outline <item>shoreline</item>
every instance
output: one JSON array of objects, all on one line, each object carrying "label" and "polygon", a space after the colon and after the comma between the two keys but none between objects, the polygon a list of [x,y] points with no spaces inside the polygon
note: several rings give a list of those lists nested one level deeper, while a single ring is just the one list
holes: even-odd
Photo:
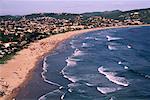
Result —
[{"label": "shoreline", "polygon": [[[64,41],[73,37],[74,36],[82,34],[88,32],[100,30],[106,29],[117,28],[133,27],[140,26],[150,26],[149,24],[143,25],[138,25],[120,26],[108,27],[98,28],[88,29],[73,31],[59,34],[51,36],[47,38],[33,42],[34,43],[31,43],[27,49],[24,49],[16,53],[18,54],[14,56],[14,57],[5,64],[3,64],[0,68],[0,86],[4,87],[6,88],[5,93],[6,91],[6,95],[0,98],[0,100],[8,99],[7,100],[14,98],[19,90],[28,83],[28,81],[32,78],[32,74],[33,72],[37,67],[37,66],[47,54],[50,54],[58,45]],[[31,62],[32,60],[32,64]]]}]

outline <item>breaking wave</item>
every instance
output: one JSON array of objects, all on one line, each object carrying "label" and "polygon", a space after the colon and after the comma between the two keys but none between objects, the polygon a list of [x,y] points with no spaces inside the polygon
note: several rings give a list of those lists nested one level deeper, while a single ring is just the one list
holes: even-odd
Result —
[{"label": "breaking wave", "polygon": [[112,37],[107,35],[106,37],[108,41],[111,41],[123,39],[119,37]]},{"label": "breaking wave", "polygon": [[76,49],[73,54],[73,56],[80,56],[84,55],[84,52],[78,49]]},{"label": "breaking wave", "polygon": [[104,94],[105,94],[117,91],[121,89],[120,87],[116,88],[112,87],[97,87],[97,90]]},{"label": "breaking wave", "polygon": [[110,45],[108,45],[108,49],[111,50],[116,50],[118,49],[114,46]]},{"label": "breaking wave", "polygon": [[46,61],[47,59],[47,57],[45,57],[43,61],[43,69],[42,67],[43,70],[41,74],[42,77],[45,82],[51,84],[58,86],[62,86],[54,82],[50,81],[46,79],[45,72],[46,74],[48,70],[46,69],[48,69],[48,65]]},{"label": "breaking wave", "polygon": [[101,74],[105,75],[106,78],[110,81],[116,84],[123,86],[128,86],[129,84],[129,82],[123,77],[115,76],[118,74],[114,72],[108,72],[107,69],[106,69],[102,66],[98,68],[98,70]]},{"label": "breaking wave", "polygon": [[66,58],[67,66],[71,66],[72,67],[76,65],[77,63],[73,58],[72,60],[69,56],[67,60]]},{"label": "breaking wave", "polygon": [[94,39],[94,37],[88,37],[84,38],[89,40],[91,39]]},{"label": "breaking wave", "polygon": [[82,43],[82,47],[90,47],[90,45],[86,43]]}]

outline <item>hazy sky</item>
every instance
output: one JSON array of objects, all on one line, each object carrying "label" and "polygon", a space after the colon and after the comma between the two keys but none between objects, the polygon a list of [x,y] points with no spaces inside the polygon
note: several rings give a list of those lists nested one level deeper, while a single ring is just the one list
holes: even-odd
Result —
[{"label": "hazy sky", "polygon": [[77,13],[89,12],[98,11],[106,11],[117,10],[117,9],[125,11],[126,10],[141,8],[150,8],[150,0],[0,0],[0,15],[9,15],[7,14],[14,15],[21,15],[33,13],[45,12],[49,12],[62,13],[62,12]]}]

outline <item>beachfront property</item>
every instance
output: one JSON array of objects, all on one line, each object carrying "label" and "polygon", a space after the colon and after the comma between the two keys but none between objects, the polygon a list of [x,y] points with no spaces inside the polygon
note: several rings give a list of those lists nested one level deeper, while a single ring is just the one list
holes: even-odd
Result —
[{"label": "beachfront property", "polygon": [[[99,16],[92,16],[88,18],[82,18],[85,16],[79,15],[78,15],[71,19],[71,18],[66,19],[62,18],[44,17],[45,16],[40,17],[37,16],[29,18],[26,16],[22,16],[18,18],[13,19],[9,18],[8,19],[2,18],[0,21],[0,51],[0,58],[2,58],[6,55],[17,51],[27,44],[35,40],[38,40],[54,34],[62,33],[70,31],[86,29],[101,27],[124,26],[122,25],[140,25],[144,23],[139,20],[132,20],[128,18],[127,20],[123,20],[123,21],[111,19]],[[133,13],[132,16],[135,15],[139,14],[137,13]],[[59,16],[59,15],[60,14],[56,15]]]},{"label": "beachfront property", "polygon": [[[58,14],[56,12],[55,17],[53,17],[47,16],[41,13],[40,14],[36,14],[23,16],[5,17],[0,17],[0,64],[3,64],[19,51],[23,49],[24,48],[28,48],[28,45],[29,44],[37,40],[40,40],[44,38],[48,37],[52,35],[63,33],[71,31],[89,29],[99,28],[112,27],[124,26],[133,25],[141,25],[146,23],[144,22],[137,17],[136,19],[131,17],[126,17],[122,20],[115,19],[111,18],[108,18],[100,16],[95,16],[93,15],[89,17],[83,16],[85,15],[75,14],[66,14],[68,13]],[[1,83],[4,86],[0,87],[0,97],[3,97],[6,93],[6,89],[7,91],[8,84]],[[134,14],[129,14],[132,16],[138,15],[138,13],[132,13]],[[34,46],[33,48],[29,48],[32,52],[33,51],[35,50]],[[45,45],[45,43],[41,43],[42,45]],[[121,18],[124,16],[120,16]],[[42,51],[40,48],[39,51],[41,50]]]},{"label": "beachfront property", "polygon": [[[117,100],[115,99],[123,100],[149,99],[150,95],[150,82],[149,67],[150,63],[149,50],[150,50],[149,45],[150,37],[149,39],[150,26],[149,28],[150,20],[150,2],[147,0],[104,0],[0,0],[0,100],[56,100],[99,100],[103,99],[110,100]],[[144,83],[144,85],[140,85]]]}]

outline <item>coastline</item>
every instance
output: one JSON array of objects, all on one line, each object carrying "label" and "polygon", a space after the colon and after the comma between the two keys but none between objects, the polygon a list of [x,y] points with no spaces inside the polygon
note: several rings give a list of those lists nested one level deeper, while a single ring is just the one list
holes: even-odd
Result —
[{"label": "coastline", "polygon": [[23,86],[31,79],[33,70],[35,70],[37,65],[42,59],[45,55],[52,52],[61,42],[71,38],[76,35],[80,35],[80,34],[92,31],[100,30],[104,29],[117,28],[131,27],[142,26],[150,26],[149,24],[147,25],[140,25],[122,26],[108,27],[102,28],[98,28],[81,30],[68,32],[61,34],[54,35],[49,37],[35,42],[30,44],[30,46],[26,49],[24,49],[20,51],[13,57],[14,59],[9,60],[6,64],[2,65],[1,64],[0,71],[0,85],[7,86],[6,91],[6,95],[1,98],[0,99],[0,100],[11,99],[15,96],[16,92]]}]

